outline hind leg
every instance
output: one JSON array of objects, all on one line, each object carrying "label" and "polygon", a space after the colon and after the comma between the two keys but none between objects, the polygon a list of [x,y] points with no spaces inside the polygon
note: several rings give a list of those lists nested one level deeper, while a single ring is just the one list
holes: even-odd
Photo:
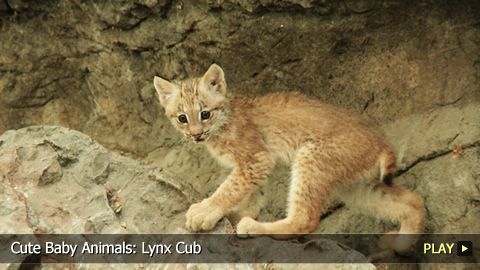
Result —
[{"label": "hind leg", "polygon": [[423,200],[420,196],[399,186],[388,186],[383,184],[374,191],[366,198],[364,197],[355,203],[347,203],[353,205],[362,210],[368,211],[378,216],[389,218],[392,220],[400,222],[401,226],[399,231],[392,231],[386,234],[381,240],[381,245],[386,248],[390,248],[399,253],[408,253],[417,241],[420,235],[424,231],[425,217],[425,212]]},{"label": "hind leg", "polygon": [[310,148],[304,148],[299,151],[292,167],[292,180],[289,195],[289,201],[287,213],[287,217],[281,220],[273,222],[259,222],[247,217],[243,218],[237,226],[237,233],[241,236],[246,236],[258,234],[264,234],[272,236],[274,238],[288,238],[295,234],[304,234],[309,233],[316,229],[322,212],[328,204],[331,193],[334,176],[330,174],[328,169],[322,168],[321,159],[321,154],[311,150]]}]

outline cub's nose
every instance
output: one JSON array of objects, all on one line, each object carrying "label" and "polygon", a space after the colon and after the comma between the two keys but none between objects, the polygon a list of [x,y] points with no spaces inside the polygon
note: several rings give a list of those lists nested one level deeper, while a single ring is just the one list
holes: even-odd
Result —
[{"label": "cub's nose", "polygon": [[198,133],[200,134],[192,134],[192,137],[196,139],[199,139],[202,135],[202,133]]}]

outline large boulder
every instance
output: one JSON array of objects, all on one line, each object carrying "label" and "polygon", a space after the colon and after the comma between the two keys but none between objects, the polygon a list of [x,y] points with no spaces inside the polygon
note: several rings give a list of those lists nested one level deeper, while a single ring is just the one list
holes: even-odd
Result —
[{"label": "large boulder", "polygon": [[[34,126],[15,131],[11,129],[0,136],[0,206],[0,234],[38,234],[38,241],[42,242],[41,234],[182,234],[189,233],[184,227],[186,211],[191,203],[200,201],[202,196],[176,176],[164,170],[143,165],[132,159],[110,152],[87,136],[79,132],[60,127]],[[272,254],[282,259],[289,258],[282,254],[290,252],[296,259],[306,255],[305,261],[313,256],[318,260],[347,259],[351,262],[360,262],[367,263],[354,268],[371,269],[365,256],[333,241],[320,239],[313,242],[302,244],[277,241],[269,238],[240,240],[235,237],[220,236],[212,240],[203,242],[203,256],[216,256],[224,259],[213,262],[233,262],[239,258],[250,258],[252,252],[259,256],[266,256],[265,262]],[[45,254],[39,257],[32,257],[30,253],[14,257],[19,264],[10,264],[10,270],[28,266],[22,263],[43,263],[51,261],[53,255]],[[228,220],[223,219],[213,232],[227,234],[234,232]],[[101,265],[86,265],[80,267],[91,269],[103,269]],[[49,269],[62,269],[67,265],[45,265]],[[254,264],[243,264],[242,269],[249,269]],[[196,267],[212,267],[212,265],[197,265]],[[164,266],[152,264],[153,268]],[[76,269],[80,265],[70,265]]]},{"label": "large boulder", "polygon": [[[2,184],[5,189],[3,203],[11,201],[4,210],[6,219],[2,219],[1,233],[30,231],[37,233],[141,233],[172,233],[183,227],[185,220],[184,213],[191,203],[199,198],[194,192],[172,175],[159,169],[143,167],[136,161],[110,152],[87,136],[78,132],[59,127],[43,127],[37,126],[15,131],[9,131],[0,136],[0,169],[3,174]],[[7,226],[15,223],[29,226]]]}]

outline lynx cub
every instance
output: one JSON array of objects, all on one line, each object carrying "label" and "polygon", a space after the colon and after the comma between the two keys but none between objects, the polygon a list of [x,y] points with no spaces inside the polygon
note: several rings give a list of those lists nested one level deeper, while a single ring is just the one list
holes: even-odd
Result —
[{"label": "lynx cub", "polygon": [[159,77],[154,77],[154,85],[166,114],[176,128],[192,141],[205,143],[214,156],[234,169],[232,173],[211,197],[191,206],[186,215],[187,221],[186,226],[195,231],[212,229],[220,219],[240,205],[245,205],[253,190],[264,181],[278,159],[283,159],[292,164],[292,177],[288,200],[287,218],[274,222],[259,222],[248,216],[243,217],[237,225],[238,235],[267,234],[278,238],[293,234],[305,234],[314,231],[331,197],[336,196],[344,200],[346,204],[402,223],[400,230],[391,232],[392,240],[388,246],[399,252],[405,252],[414,242],[416,237],[394,236],[398,234],[423,233],[425,211],[421,197],[392,183],[392,178],[396,169],[395,156],[388,144],[384,142],[380,135],[355,118],[342,111],[297,93],[276,93],[252,99],[227,94],[223,70],[213,63],[203,77],[174,82],[169,82]]}]

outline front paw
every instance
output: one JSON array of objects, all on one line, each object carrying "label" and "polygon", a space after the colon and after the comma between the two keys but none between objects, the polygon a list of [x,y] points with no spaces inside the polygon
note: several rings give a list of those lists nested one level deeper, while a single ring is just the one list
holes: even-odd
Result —
[{"label": "front paw", "polygon": [[254,236],[256,234],[262,234],[262,225],[261,223],[256,221],[250,217],[243,217],[237,225],[237,236],[241,238],[246,238],[250,236]]},{"label": "front paw", "polygon": [[189,229],[194,231],[205,230],[209,230],[213,228],[219,220],[223,217],[224,213],[221,208],[213,205],[207,200],[204,200],[200,203],[191,205],[189,209],[186,214],[186,218],[187,220],[186,225]]}]

